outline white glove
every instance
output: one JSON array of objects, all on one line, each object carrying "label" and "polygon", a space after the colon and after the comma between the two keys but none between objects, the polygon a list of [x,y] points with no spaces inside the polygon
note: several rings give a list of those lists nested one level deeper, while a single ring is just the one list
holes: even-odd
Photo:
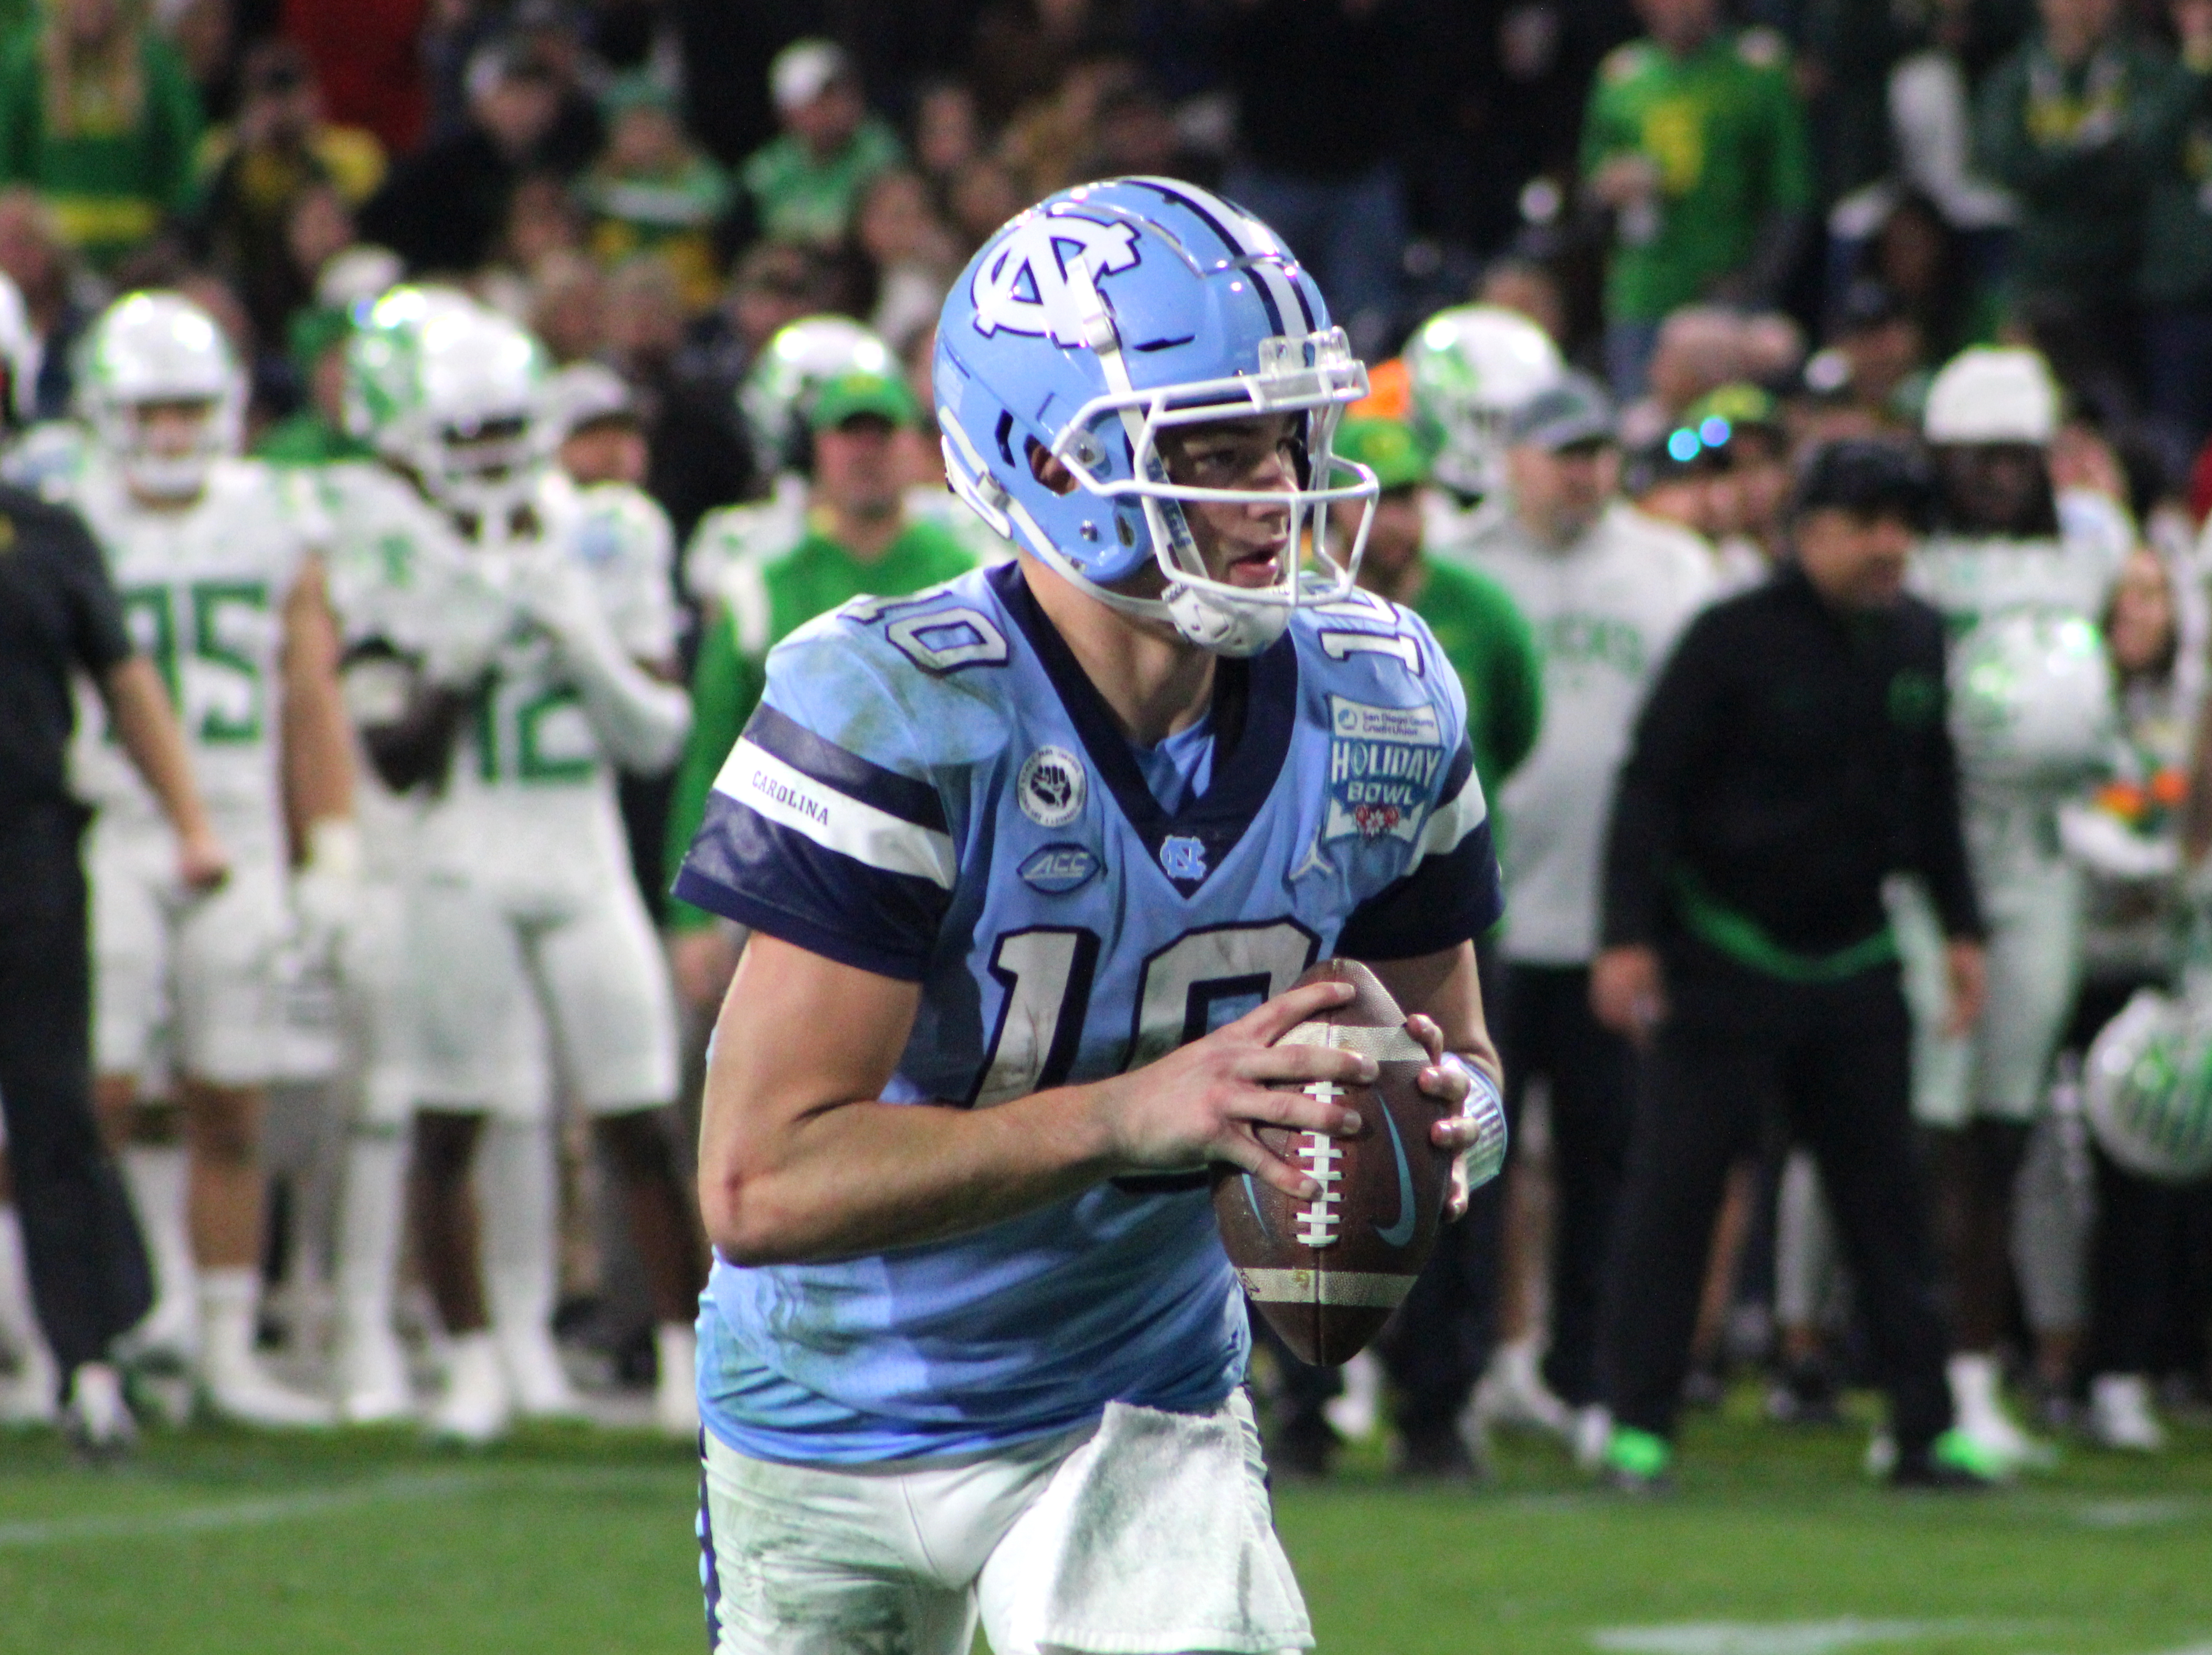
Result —
[{"label": "white glove", "polygon": [[473,567],[465,566],[438,593],[437,621],[422,654],[423,673],[430,682],[448,688],[469,690],[484,675],[498,650],[515,627],[518,605],[499,585]]},{"label": "white glove", "polygon": [[610,759],[627,771],[650,775],[667,770],[678,758],[690,724],[690,700],[684,688],[659,682],[632,660],[608,624],[588,574],[564,559],[546,556],[517,568],[511,588],[517,607],[553,637],[566,670],[580,694],[586,715]]},{"label": "white glove", "polygon": [[325,818],[312,823],[307,829],[307,857],[292,880],[293,903],[298,922],[312,951],[329,958],[358,914],[362,843],[357,825],[350,818]]}]

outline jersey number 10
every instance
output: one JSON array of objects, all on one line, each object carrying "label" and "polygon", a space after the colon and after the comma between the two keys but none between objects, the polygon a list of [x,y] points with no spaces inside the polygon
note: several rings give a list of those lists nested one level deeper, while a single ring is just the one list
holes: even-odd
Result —
[{"label": "jersey number 10", "polygon": [[[1316,958],[1320,939],[1305,926],[1287,919],[1203,928],[1185,934],[1145,959],[1121,1071],[1139,1068],[1286,990]],[[972,1103],[978,1107],[996,1104],[1066,1083],[1073,1069],[1091,1003],[1101,943],[1089,928],[1045,927],[1002,933],[994,947],[988,969],[1005,991],[1000,1018]]]}]

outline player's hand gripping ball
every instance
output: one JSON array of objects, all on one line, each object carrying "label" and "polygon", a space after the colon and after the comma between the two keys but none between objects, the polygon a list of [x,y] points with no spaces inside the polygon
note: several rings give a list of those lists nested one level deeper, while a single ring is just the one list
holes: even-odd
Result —
[{"label": "player's hand gripping ball", "polygon": [[1266,1125],[1256,1129],[1267,1151],[1307,1172],[1320,1187],[1317,1196],[1302,1200],[1261,1183],[1234,1166],[1217,1165],[1212,1194],[1225,1250],[1252,1302],[1300,1359],[1316,1365],[1340,1365],[1368,1344],[1412,1288],[1434,1244],[1449,1192],[1453,1155],[1431,1143],[1431,1126],[1453,1111],[1450,1104],[1419,1089],[1418,1078],[1431,1059],[1389,994],[1366,967],[1352,960],[1327,960],[1309,970],[1297,986],[1331,978],[1352,983],[1353,999],[1290,1031],[1283,1042],[1333,1046],[1375,1058],[1380,1072],[1371,1088],[1314,1081],[1299,1089],[1341,1102],[1359,1112],[1363,1127],[1349,1138]]}]

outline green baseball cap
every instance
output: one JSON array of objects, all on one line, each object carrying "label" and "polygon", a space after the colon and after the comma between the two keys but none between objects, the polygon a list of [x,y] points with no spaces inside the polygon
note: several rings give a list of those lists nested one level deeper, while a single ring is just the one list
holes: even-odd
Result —
[{"label": "green baseball cap", "polygon": [[920,423],[920,408],[902,379],[890,374],[866,371],[851,371],[828,380],[818,392],[808,413],[808,428],[816,433],[841,425],[849,419],[864,415],[882,418],[895,427],[914,426]]},{"label": "green baseball cap", "polygon": [[1391,418],[1361,418],[1345,421],[1336,435],[1333,449],[1338,457],[1367,465],[1376,472],[1381,489],[1387,491],[1422,484],[1430,478],[1430,458],[1410,423]]}]

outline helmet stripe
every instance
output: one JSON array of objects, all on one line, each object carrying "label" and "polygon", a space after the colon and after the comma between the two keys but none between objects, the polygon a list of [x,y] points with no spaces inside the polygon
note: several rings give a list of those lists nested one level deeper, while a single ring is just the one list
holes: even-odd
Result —
[{"label": "helmet stripe", "polygon": [[1286,318],[1293,303],[1304,319],[1306,332],[1313,332],[1317,325],[1311,308],[1298,284],[1290,279],[1281,268],[1259,254],[1288,258],[1287,250],[1269,234],[1251,234],[1261,227],[1248,216],[1219,198],[1181,180],[1145,177],[1128,180],[1151,189],[1197,216],[1241,262],[1253,277],[1255,290],[1267,310],[1274,332],[1287,333]]},{"label": "helmet stripe", "polygon": [[[1228,226],[1230,234],[1239,237],[1243,250],[1249,255],[1271,254],[1295,265],[1295,258],[1273,229],[1245,210],[1196,186],[1181,184],[1177,186],[1191,201],[1206,204],[1209,219]],[[1272,263],[1258,263],[1250,267],[1275,290],[1278,299],[1294,301],[1308,332],[1315,332],[1320,325],[1302,283],[1291,279],[1284,268]]]}]

